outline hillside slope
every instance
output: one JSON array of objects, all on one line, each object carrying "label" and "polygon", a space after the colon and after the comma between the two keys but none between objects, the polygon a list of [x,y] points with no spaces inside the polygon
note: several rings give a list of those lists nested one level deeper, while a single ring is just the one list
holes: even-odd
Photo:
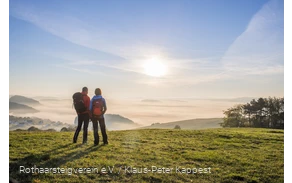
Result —
[{"label": "hillside slope", "polygon": [[[82,132],[76,145],[72,143],[73,132],[9,132],[9,177],[22,182],[147,182],[243,182],[263,182],[276,183],[284,181],[284,130],[254,129],[237,129],[186,130],[142,130],[112,131],[108,132],[109,145],[93,146],[93,135],[90,131],[87,145],[82,145]],[[32,168],[38,168],[39,173],[33,173]]]},{"label": "hillside slope", "polygon": [[35,113],[39,112],[39,111],[31,107],[26,105],[13,102],[9,102],[9,112],[14,112],[15,114],[15,112],[19,114],[30,113]]},{"label": "hillside slope", "polygon": [[217,128],[221,128],[220,123],[223,123],[222,118],[209,118],[203,119],[203,118],[201,119],[194,119],[178,121],[165,123],[155,123],[150,126],[141,127],[141,129],[172,129],[177,125],[178,125],[182,128],[180,129],[202,129]]},{"label": "hillside slope", "polygon": [[35,106],[40,105],[40,102],[34,99],[18,95],[13,95],[15,96],[10,97],[9,101],[12,102],[20,104],[28,105],[31,106]]}]

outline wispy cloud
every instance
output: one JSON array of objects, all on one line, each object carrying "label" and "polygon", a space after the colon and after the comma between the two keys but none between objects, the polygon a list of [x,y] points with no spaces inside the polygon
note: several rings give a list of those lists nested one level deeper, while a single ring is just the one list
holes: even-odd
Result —
[{"label": "wispy cloud", "polygon": [[129,80],[131,77],[131,82],[135,82],[139,83],[141,78],[147,78],[151,77],[147,75],[141,71],[136,69],[133,67],[127,67],[125,64],[123,67],[123,64],[117,65],[106,64],[106,62],[89,60],[86,60],[82,61],[75,61],[71,62],[69,61],[65,63],[61,64],[56,64],[53,66],[66,69],[80,72],[85,73],[89,75],[93,75],[104,76],[108,79],[123,80]]},{"label": "wispy cloud", "polygon": [[83,21],[78,18],[71,15],[67,15],[63,12],[62,14],[53,11],[45,10],[36,7],[31,4],[27,4],[20,1],[17,3],[13,3],[10,8],[10,15],[23,20],[30,22],[48,32],[52,34],[62,38],[76,44],[115,55],[126,58],[130,58],[139,57],[143,55],[146,55],[158,53],[157,49],[158,50],[163,49],[159,46],[154,45],[147,43],[145,43],[136,36],[135,38],[131,33],[120,30],[107,27],[100,28]]},{"label": "wispy cloud", "polygon": [[275,0],[272,0],[263,6],[261,10],[256,13],[251,20],[246,29],[230,46],[221,60],[223,66],[227,72],[232,72],[236,75],[237,72],[240,75],[259,75],[274,74],[283,73],[284,63],[284,52],[283,48],[284,44],[283,29],[284,22],[283,21],[283,2]]},{"label": "wispy cloud", "polygon": [[268,66],[264,68],[266,69],[258,68],[253,69],[255,70],[250,70],[250,73],[248,74],[255,75],[267,75],[282,74],[284,73],[284,66],[282,65],[277,65],[273,66]]},{"label": "wispy cloud", "polygon": [[68,65],[81,66],[79,65],[85,66],[83,65],[88,66],[98,64],[98,62],[97,61],[83,60],[81,61],[76,61],[68,63]]},{"label": "wispy cloud", "polygon": [[224,72],[220,72],[222,73],[214,74],[198,75],[183,77],[175,77],[171,79],[160,82],[159,85],[166,87],[175,86],[192,86],[204,83],[208,83],[220,80],[224,80],[232,77]]},{"label": "wispy cloud", "polygon": [[[88,69],[77,68],[75,67],[71,67],[64,65],[63,65],[58,64],[53,66],[57,67],[67,69],[76,71],[86,73],[90,75],[96,74],[96,72],[94,72]],[[99,74],[101,74],[100,72]]]}]

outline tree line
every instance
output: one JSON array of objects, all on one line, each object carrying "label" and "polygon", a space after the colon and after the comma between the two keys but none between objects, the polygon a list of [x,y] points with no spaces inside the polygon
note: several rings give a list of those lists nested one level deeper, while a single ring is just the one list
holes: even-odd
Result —
[{"label": "tree line", "polygon": [[248,127],[269,128],[273,128],[284,129],[284,98],[268,97],[270,98],[258,98],[257,100],[253,99],[253,100],[246,104],[240,104],[228,109],[223,111],[224,115],[223,122],[221,125],[223,127]]}]

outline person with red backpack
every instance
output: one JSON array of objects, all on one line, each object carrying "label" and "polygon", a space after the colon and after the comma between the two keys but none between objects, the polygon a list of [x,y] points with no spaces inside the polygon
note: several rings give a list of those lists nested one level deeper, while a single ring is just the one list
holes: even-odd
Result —
[{"label": "person with red backpack", "polygon": [[102,97],[100,88],[96,88],[95,91],[95,96],[93,96],[90,102],[90,110],[92,118],[91,119],[93,124],[94,136],[94,144],[97,145],[99,144],[98,125],[98,121],[101,129],[103,140],[104,145],[108,144],[105,122],[104,115],[107,109],[106,102],[104,98]]},{"label": "person with red backpack", "polygon": [[88,89],[87,87],[83,87],[82,90],[82,92],[78,92],[73,95],[73,101],[76,112],[78,115],[78,125],[73,138],[73,143],[76,143],[78,138],[79,133],[81,130],[81,128],[84,121],[83,132],[83,144],[86,144],[87,142],[88,131],[88,127],[90,116],[90,109],[89,111],[90,103],[90,99],[87,95],[88,93]]}]

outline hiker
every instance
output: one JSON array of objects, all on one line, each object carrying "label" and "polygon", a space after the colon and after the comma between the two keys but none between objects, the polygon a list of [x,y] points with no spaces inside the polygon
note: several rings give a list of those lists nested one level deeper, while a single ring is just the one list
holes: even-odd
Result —
[{"label": "hiker", "polygon": [[83,86],[81,94],[80,92],[75,93],[73,96],[74,106],[78,115],[78,125],[73,138],[73,143],[76,143],[78,138],[79,133],[81,130],[81,128],[84,121],[83,130],[83,144],[87,144],[88,127],[90,116],[90,112],[89,108],[90,104],[90,98],[87,96],[88,92],[88,88]]},{"label": "hiker", "polygon": [[90,110],[92,117],[91,119],[93,124],[94,136],[94,144],[97,145],[99,144],[98,125],[98,121],[102,133],[103,141],[104,145],[108,144],[106,130],[104,115],[107,109],[106,102],[101,93],[102,93],[100,88],[96,88],[95,91],[95,96],[93,96],[90,102]]}]

